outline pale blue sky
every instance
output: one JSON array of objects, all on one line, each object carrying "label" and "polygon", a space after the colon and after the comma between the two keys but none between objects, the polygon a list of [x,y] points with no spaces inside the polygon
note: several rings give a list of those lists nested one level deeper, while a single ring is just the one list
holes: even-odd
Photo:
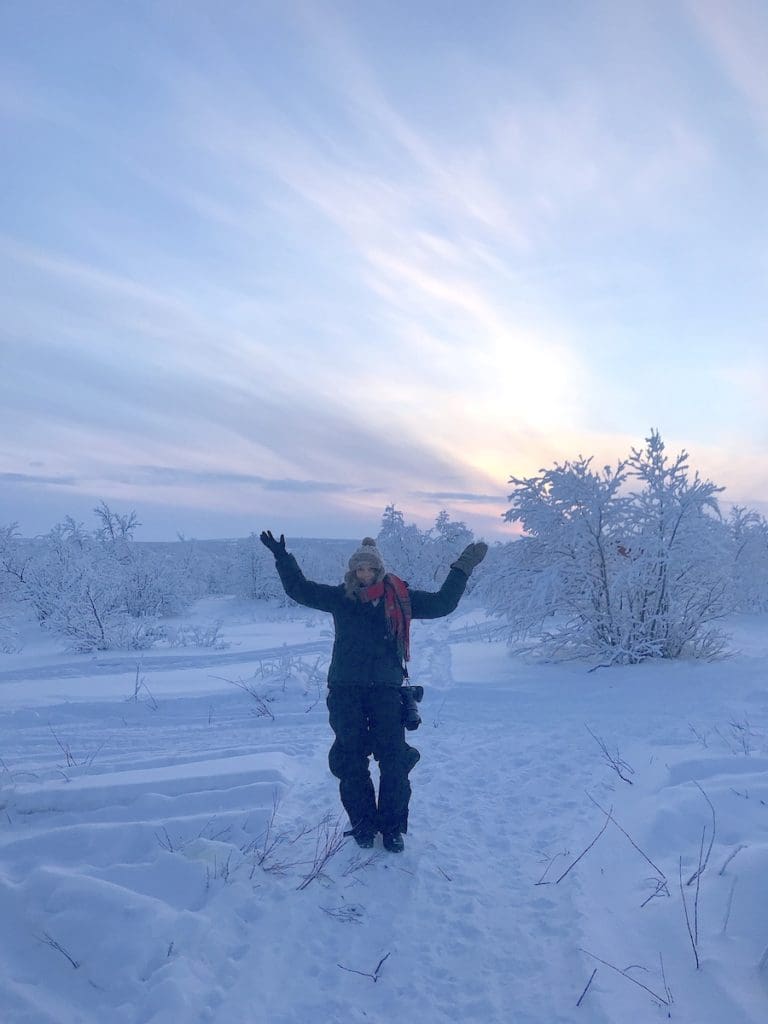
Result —
[{"label": "pale blue sky", "polygon": [[657,427],[672,451],[687,447],[694,467],[727,488],[723,499],[768,511],[768,346],[765,339],[768,262],[768,6],[758,1],[519,2],[136,2],[6,0],[0,7],[0,302],[0,522],[18,520],[24,533],[43,532],[67,514],[86,519],[98,499],[139,512],[143,538],[239,536],[266,525],[293,535],[353,537],[375,531],[384,505],[393,501],[411,518],[426,524],[444,507],[490,538],[503,537],[508,479],[583,453],[613,461]]}]

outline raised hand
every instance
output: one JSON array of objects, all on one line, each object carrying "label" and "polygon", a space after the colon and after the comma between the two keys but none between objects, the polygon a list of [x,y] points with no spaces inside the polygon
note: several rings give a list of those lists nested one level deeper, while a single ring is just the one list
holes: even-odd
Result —
[{"label": "raised hand", "polygon": [[464,550],[456,561],[452,563],[451,568],[457,568],[469,576],[475,567],[483,560],[487,553],[488,549],[488,545],[484,542],[480,541],[475,543],[470,543]]},{"label": "raised hand", "polygon": [[286,547],[285,538],[282,533],[277,541],[271,531],[272,530],[261,531],[260,538],[261,542],[271,551],[276,558],[280,555],[286,553]]}]

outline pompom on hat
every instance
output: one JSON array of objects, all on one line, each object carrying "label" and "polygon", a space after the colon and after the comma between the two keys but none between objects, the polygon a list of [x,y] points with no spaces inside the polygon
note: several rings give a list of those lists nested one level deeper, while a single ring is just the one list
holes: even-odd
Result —
[{"label": "pompom on hat", "polygon": [[349,569],[352,573],[357,569],[365,566],[369,566],[382,573],[384,572],[384,563],[381,555],[376,546],[376,542],[373,538],[367,537],[362,540],[360,547],[351,555],[349,562]]}]

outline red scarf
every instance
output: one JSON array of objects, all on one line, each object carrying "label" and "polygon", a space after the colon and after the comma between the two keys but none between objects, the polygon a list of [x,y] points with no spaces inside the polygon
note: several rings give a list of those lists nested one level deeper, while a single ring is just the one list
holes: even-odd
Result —
[{"label": "red scarf", "polygon": [[375,601],[383,596],[384,600],[385,613],[389,635],[394,638],[400,659],[404,663],[410,659],[410,624],[412,616],[410,597],[406,583],[391,573],[385,576],[383,580],[359,591],[361,601],[366,602]]}]

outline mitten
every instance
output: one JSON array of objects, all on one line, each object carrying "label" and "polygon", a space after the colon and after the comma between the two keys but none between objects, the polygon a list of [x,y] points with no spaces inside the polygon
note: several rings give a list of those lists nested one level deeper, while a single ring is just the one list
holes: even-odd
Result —
[{"label": "mitten", "polygon": [[473,570],[483,559],[487,553],[488,547],[487,543],[481,542],[472,543],[467,546],[456,561],[450,567],[461,570],[468,578]]},{"label": "mitten", "polygon": [[279,541],[275,539],[271,531],[263,531],[260,535],[260,540],[272,553],[276,558],[286,553],[286,547],[284,535],[281,533]]}]

